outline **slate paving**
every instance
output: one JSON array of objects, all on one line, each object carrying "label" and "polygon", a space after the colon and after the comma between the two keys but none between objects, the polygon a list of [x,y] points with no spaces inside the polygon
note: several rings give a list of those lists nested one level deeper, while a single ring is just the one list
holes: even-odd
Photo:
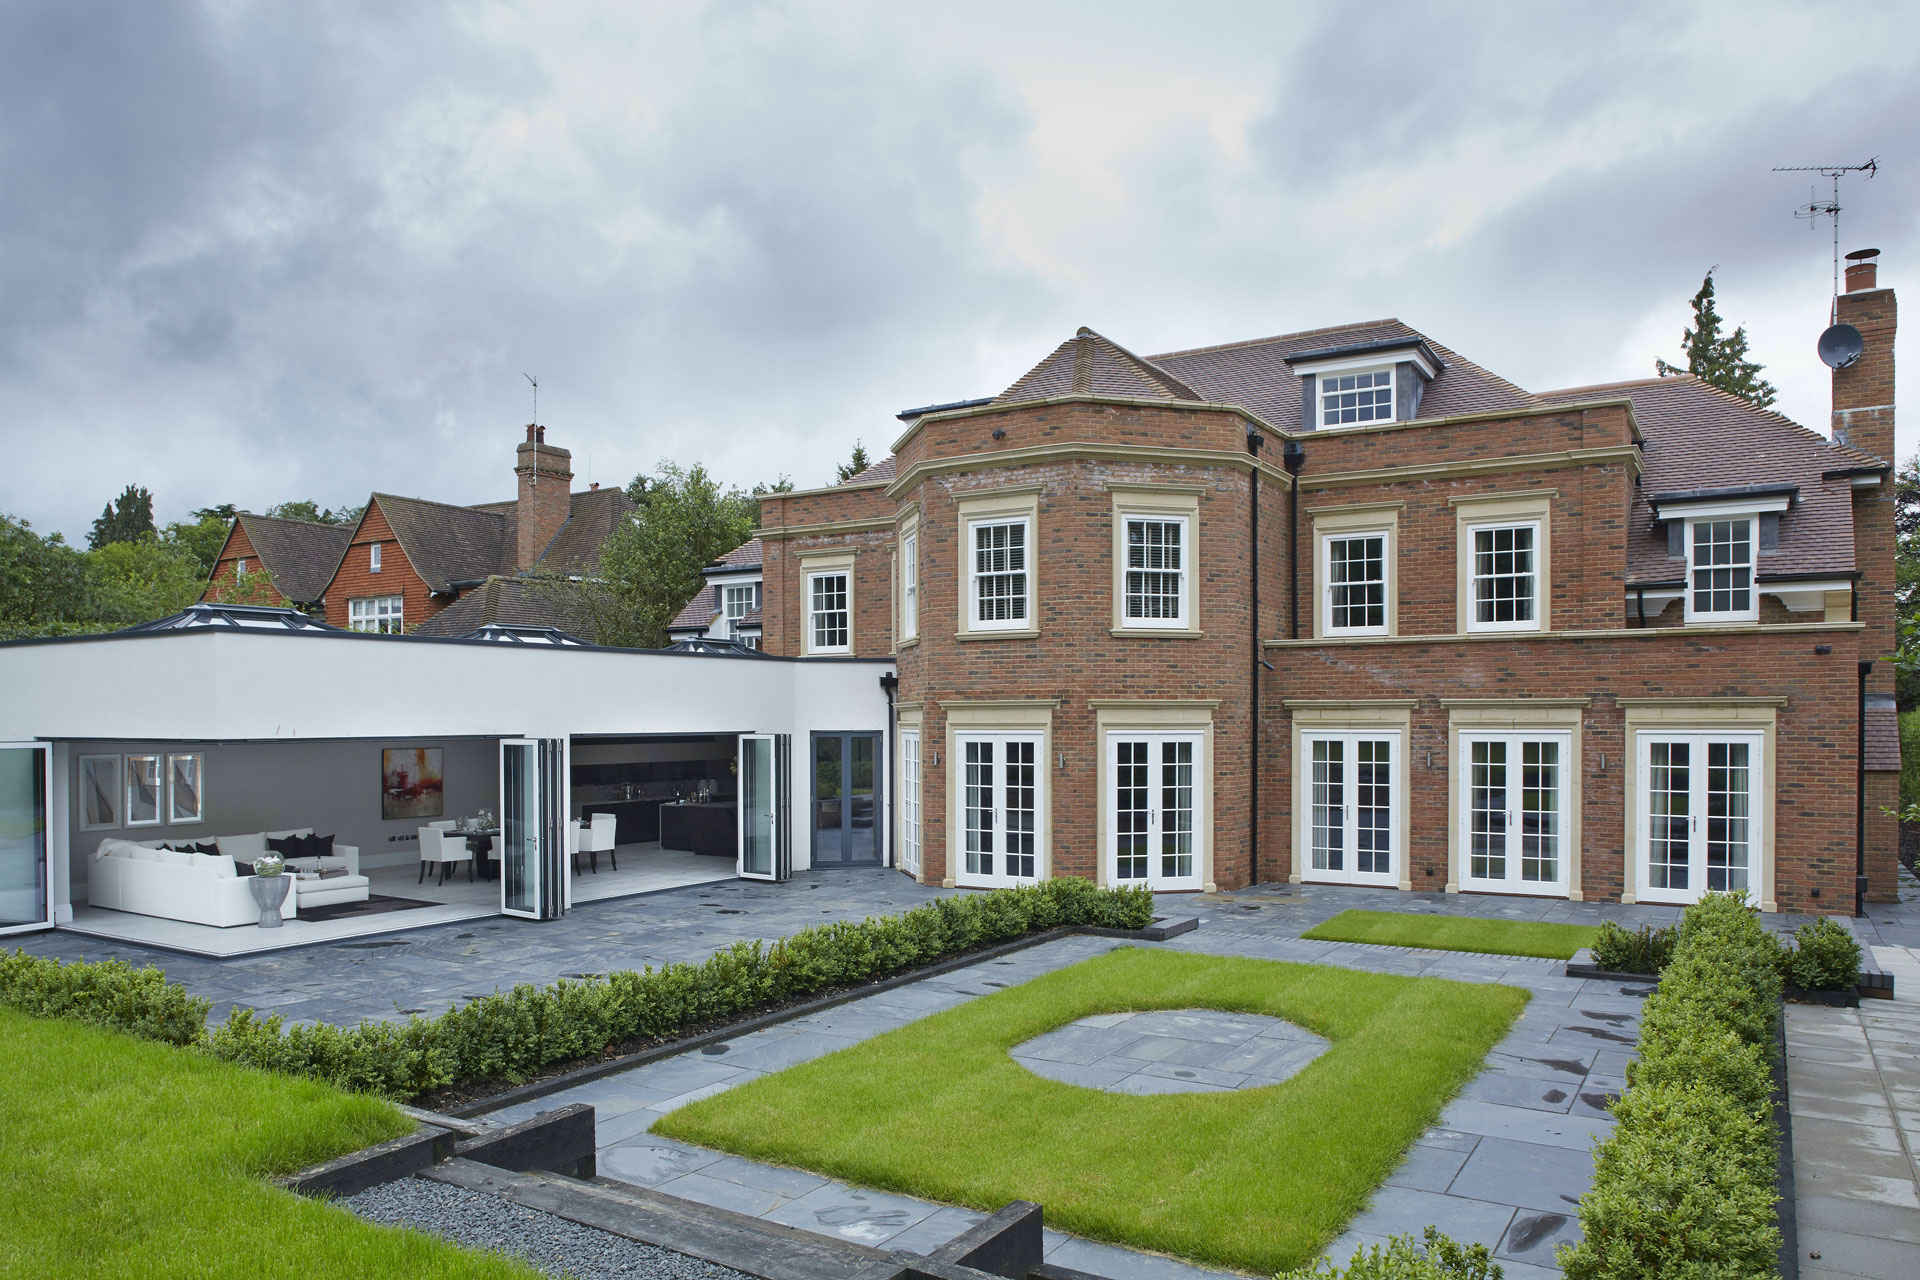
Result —
[{"label": "slate paving", "polygon": [[1332,1047],[1327,1040],[1285,1020],[1257,1015],[1195,1009],[1104,1014],[1083,1018],[1015,1046],[1009,1054],[1033,1073],[1053,1080],[1109,1092],[1134,1095],[1245,1090],[1280,1084]]}]

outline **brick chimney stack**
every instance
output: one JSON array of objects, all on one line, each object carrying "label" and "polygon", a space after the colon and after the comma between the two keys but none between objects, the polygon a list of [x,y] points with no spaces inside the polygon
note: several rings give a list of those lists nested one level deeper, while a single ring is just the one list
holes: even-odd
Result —
[{"label": "brick chimney stack", "polygon": [[1864,758],[1864,854],[1868,901],[1896,902],[1897,823],[1886,812],[1899,804],[1899,746],[1893,654],[1897,646],[1895,603],[1895,392],[1894,345],[1897,315],[1894,291],[1877,285],[1877,250],[1866,249],[1847,254],[1846,291],[1836,301],[1836,322],[1853,326],[1862,335],[1862,355],[1850,366],[1832,373],[1832,427],[1834,439],[1886,462],[1890,468],[1872,485],[1865,476],[1856,477],[1853,495],[1857,619],[1865,626],[1860,636],[1859,659],[1873,664],[1864,681],[1863,733]]},{"label": "brick chimney stack", "polygon": [[544,442],[544,427],[530,424],[526,428],[526,440],[517,446],[515,471],[518,479],[516,567],[521,573],[531,570],[570,516],[571,451]]}]

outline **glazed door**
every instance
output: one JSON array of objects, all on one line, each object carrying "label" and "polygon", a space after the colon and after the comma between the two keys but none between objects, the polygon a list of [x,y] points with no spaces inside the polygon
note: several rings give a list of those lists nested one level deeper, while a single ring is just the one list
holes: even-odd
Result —
[{"label": "glazed door", "polygon": [[1731,891],[1757,896],[1762,823],[1766,808],[1761,773],[1763,741],[1760,735],[1717,733],[1693,734],[1641,733],[1638,742],[1637,880],[1640,901],[1689,904],[1708,891]]},{"label": "glazed door", "polygon": [[500,742],[501,913],[528,919],[554,919],[564,913],[567,901],[569,861],[561,779],[563,775],[564,749],[560,740],[507,739]]},{"label": "glazed door", "polygon": [[1201,854],[1203,821],[1198,773],[1202,744],[1198,733],[1161,734],[1117,732],[1108,735],[1108,878],[1113,885],[1144,885],[1158,892],[1202,888]]},{"label": "glazed door", "polygon": [[812,855],[814,867],[880,865],[877,816],[877,763],[880,758],[880,735],[875,733],[817,733],[812,734]]},{"label": "glazed door", "polygon": [[970,887],[999,887],[1036,882],[1041,869],[1040,824],[1043,800],[1044,772],[1040,766],[1041,736],[1037,734],[963,734],[956,737],[960,817],[960,856],[955,883]]},{"label": "glazed door", "polygon": [[0,743],[0,935],[52,925],[49,865],[50,747],[37,743]]},{"label": "glazed door", "polygon": [[1460,882],[1462,889],[1546,896],[1568,895],[1567,790],[1572,739],[1567,734],[1481,735],[1462,734],[1459,748],[1466,762],[1458,811],[1462,821],[1461,846],[1465,853]]},{"label": "glazed door", "polygon": [[1307,734],[1302,737],[1303,798],[1299,864],[1303,879],[1314,882],[1391,886],[1398,885],[1399,735],[1385,731],[1354,734]]},{"label": "glazed door", "polygon": [[739,736],[739,797],[737,874],[744,878],[777,881],[789,879],[791,863],[790,808],[787,799],[791,735],[754,735]]}]

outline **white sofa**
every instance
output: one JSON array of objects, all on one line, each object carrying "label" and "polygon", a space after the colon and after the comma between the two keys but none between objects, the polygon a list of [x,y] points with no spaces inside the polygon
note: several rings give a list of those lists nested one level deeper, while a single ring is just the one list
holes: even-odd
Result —
[{"label": "white sofa", "polygon": [[[184,836],[137,842],[108,837],[97,847],[89,870],[88,897],[92,906],[220,927],[257,924],[261,913],[247,884],[251,877],[238,876],[235,861],[250,862],[267,852],[266,839],[313,834],[312,828],[216,837],[220,854],[175,853],[161,848],[162,843],[205,843]],[[358,877],[359,848],[335,843],[331,858],[289,860],[289,869],[340,871]],[[279,912],[284,920],[296,917],[300,895],[290,891]]]}]

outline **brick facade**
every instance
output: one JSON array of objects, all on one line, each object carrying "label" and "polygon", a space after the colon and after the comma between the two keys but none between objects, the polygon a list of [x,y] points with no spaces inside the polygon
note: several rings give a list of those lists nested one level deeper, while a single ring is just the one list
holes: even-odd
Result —
[{"label": "brick facade", "polygon": [[[350,600],[397,595],[402,597],[404,625],[409,630],[430,619],[452,600],[434,595],[406,557],[376,498],[371,499],[353,534],[346,553],[326,593],[325,620],[332,625],[346,629],[350,622]],[[370,570],[370,549],[375,542],[382,546],[382,565],[379,573]]]}]

